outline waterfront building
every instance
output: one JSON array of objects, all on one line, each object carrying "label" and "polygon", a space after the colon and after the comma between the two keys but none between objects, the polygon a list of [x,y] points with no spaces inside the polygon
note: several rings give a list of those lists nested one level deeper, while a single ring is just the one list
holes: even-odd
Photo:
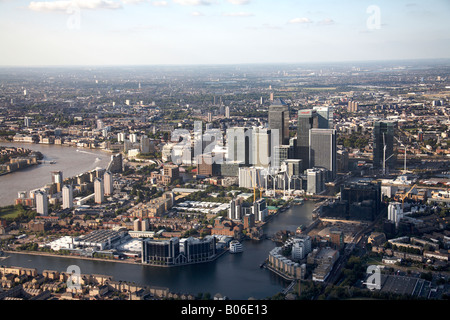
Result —
[{"label": "waterfront building", "polygon": [[206,236],[205,238],[199,239],[190,237],[185,239],[180,239],[176,237],[166,240],[145,239],[142,243],[142,263],[146,264],[172,266],[179,265],[211,261],[216,255],[216,244],[214,236]]},{"label": "waterfront building", "polygon": [[64,185],[62,189],[62,197],[63,203],[62,208],[65,209],[71,209],[73,206],[73,189],[72,185]]},{"label": "waterfront building", "polygon": [[252,209],[254,211],[252,212],[254,216],[256,221],[265,221],[268,215],[268,209],[266,203],[266,199],[264,198],[254,201]]}]

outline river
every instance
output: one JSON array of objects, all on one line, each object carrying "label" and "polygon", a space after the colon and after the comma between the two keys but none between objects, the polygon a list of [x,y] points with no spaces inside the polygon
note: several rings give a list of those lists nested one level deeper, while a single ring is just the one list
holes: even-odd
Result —
[{"label": "river", "polygon": [[[268,239],[260,241],[254,241],[248,240],[243,242],[244,252],[237,254],[225,254],[214,261],[208,263],[168,268],[162,268],[122,263],[86,260],[64,257],[54,257],[23,254],[6,254],[10,257],[0,261],[1,265],[28,267],[35,268],[40,272],[47,269],[51,270],[66,271],[69,265],[78,265],[83,274],[102,274],[112,276],[114,280],[122,280],[144,285],[167,287],[173,292],[196,294],[200,293],[209,293],[213,295],[220,293],[232,299],[245,300],[249,298],[262,299],[272,296],[286,287],[288,283],[265,268],[260,268],[260,264],[268,257],[268,253],[275,247],[275,243]],[[89,150],[53,145],[6,143],[0,145],[20,146],[42,152],[45,156],[44,160],[56,161],[56,164],[43,164],[0,177],[1,199],[1,205],[12,204],[17,195],[18,191],[35,189],[51,182],[51,171],[61,170],[65,178],[100,167],[105,168],[109,162],[110,154],[97,150]],[[286,230],[295,231],[299,225],[309,225],[312,220],[312,212],[316,203],[307,201],[302,205],[294,206],[276,216],[263,227],[265,233],[271,235],[280,230]]]},{"label": "river", "polygon": [[[199,293],[209,293],[213,295],[219,293],[235,300],[246,300],[251,297],[258,299],[270,297],[284,289],[288,283],[268,270],[258,266],[268,257],[268,253],[275,247],[275,243],[268,239],[259,241],[248,240],[243,242],[244,252],[237,254],[226,253],[214,261],[207,263],[169,268],[163,268],[114,262],[94,261],[63,257],[40,256],[25,254],[13,254],[7,253],[10,257],[0,262],[3,265],[35,268],[40,272],[46,269],[62,271],[66,271],[69,265],[78,265],[82,274],[102,274],[112,276],[114,280],[120,280],[134,282],[138,284],[163,287],[168,287],[171,292],[188,293],[195,295]],[[300,224],[307,225],[312,221],[312,211],[316,203],[307,201],[303,205],[293,206],[289,209],[279,214],[264,226],[264,233],[273,234],[280,230],[286,230],[295,231]]]},{"label": "river", "polygon": [[[111,158],[111,154],[101,150],[87,149],[57,145],[32,144],[28,143],[16,143],[0,142],[0,146],[21,147],[36,151],[40,151],[44,156],[45,163],[29,167],[23,170],[0,176],[0,206],[13,205],[19,191],[28,191],[42,187],[51,182],[51,171],[62,171],[65,178],[77,175],[94,169],[98,167],[106,168]],[[53,164],[48,163],[50,161],[57,162]]]}]

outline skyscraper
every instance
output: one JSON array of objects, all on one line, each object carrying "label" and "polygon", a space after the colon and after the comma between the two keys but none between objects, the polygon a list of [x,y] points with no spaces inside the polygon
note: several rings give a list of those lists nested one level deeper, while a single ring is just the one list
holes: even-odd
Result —
[{"label": "skyscraper", "polygon": [[279,139],[279,145],[289,145],[289,106],[281,99],[277,99],[269,106],[268,119],[268,127],[273,131],[278,129]]},{"label": "skyscraper", "polygon": [[71,185],[64,185],[62,189],[63,210],[64,209],[69,209],[73,207],[73,189]]},{"label": "skyscraper", "polygon": [[227,147],[228,149],[227,162],[231,163],[234,162],[240,162],[248,166],[251,162],[252,128],[236,127],[233,128],[227,129]]},{"label": "skyscraper", "polygon": [[313,107],[313,110],[317,110],[316,111],[318,115],[318,122],[319,128],[326,129],[332,128],[331,124],[333,119],[332,116],[332,112],[330,107]]},{"label": "skyscraper", "polygon": [[95,203],[100,204],[104,202],[104,185],[102,179],[98,178],[97,177],[94,181],[94,185]]},{"label": "skyscraper", "polygon": [[373,131],[373,164],[374,168],[380,169],[385,168],[386,172],[390,169],[394,168],[396,163],[396,159],[393,148],[394,142],[394,122],[380,121],[375,121]]},{"label": "skyscraper", "polygon": [[274,150],[277,144],[278,146],[277,131],[273,137],[271,130],[266,128],[254,127],[252,131],[253,135],[252,144],[252,149],[251,153],[252,165],[259,167],[264,167],[266,168],[274,165]]},{"label": "skyscraper", "polygon": [[103,178],[104,180],[104,195],[109,196],[113,194],[113,176],[111,172],[110,171],[106,171]]},{"label": "skyscraper", "polygon": [[310,168],[309,159],[309,137],[310,129],[319,128],[319,121],[317,111],[310,109],[306,110],[299,110],[298,113],[297,138],[297,154],[298,158],[302,160],[302,162],[304,169]]},{"label": "skyscraper", "polygon": [[329,171],[329,175],[328,180],[334,180],[336,176],[337,170],[337,165],[336,134],[336,130],[332,129],[310,129],[310,144],[309,153],[310,163],[310,167],[319,167],[327,169]]}]

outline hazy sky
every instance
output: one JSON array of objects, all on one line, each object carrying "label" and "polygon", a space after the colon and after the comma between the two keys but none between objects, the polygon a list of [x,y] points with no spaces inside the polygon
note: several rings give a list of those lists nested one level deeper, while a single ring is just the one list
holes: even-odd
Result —
[{"label": "hazy sky", "polygon": [[415,1],[411,0],[340,0],[115,0],[50,0],[46,1],[0,0],[0,65],[116,65],[199,64],[262,63],[291,63],[367,60],[438,58],[450,58],[450,0]]}]

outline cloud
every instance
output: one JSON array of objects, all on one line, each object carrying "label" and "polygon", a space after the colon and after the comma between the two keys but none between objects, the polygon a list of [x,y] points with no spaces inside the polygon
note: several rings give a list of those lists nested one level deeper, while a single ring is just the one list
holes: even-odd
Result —
[{"label": "cloud", "polygon": [[250,0],[226,0],[230,3],[234,5],[245,5],[250,3]]},{"label": "cloud", "polygon": [[118,9],[122,8],[122,4],[119,2],[108,0],[58,0],[56,1],[48,1],[38,2],[32,1],[28,7],[30,10],[42,12],[62,11],[66,11],[69,9],[77,8],[82,9]]},{"label": "cloud", "polygon": [[319,25],[330,25],[335,24],[335,21],[333,19],[327,18],[326,19],[322,19],[324,20],[318,22]]},{"label": "cloud", "polygon": [[196,11],[195,11],[191,13],[191,16],[196,16],[196,17],[200,16],[204,16],[204,14],[200,12]]},{"label": "cloud", "polygon": [[185,6],[193,6],[206,5],[210,5],[211,3],[211,1],[207,0],[173,0],[174,3]]},{"label": "cloud", "polygon": [[299,18],[294,18],[290,20],[289,21],[290,24],[299,24],[312,23],[312,22],[309,18],[303,17]]},{"label": "cloud", "polygon": [[151,2],[152,6],[159,7],[167,6],[168,4],[168,2],[166,1],[153,1]]},{"label": "cloud", "polygon": [[231,13],[225,13],[221,14],[224,16],[231,17],[247,17],[254,16],[254,14],[246,12],[233,12]]}]

